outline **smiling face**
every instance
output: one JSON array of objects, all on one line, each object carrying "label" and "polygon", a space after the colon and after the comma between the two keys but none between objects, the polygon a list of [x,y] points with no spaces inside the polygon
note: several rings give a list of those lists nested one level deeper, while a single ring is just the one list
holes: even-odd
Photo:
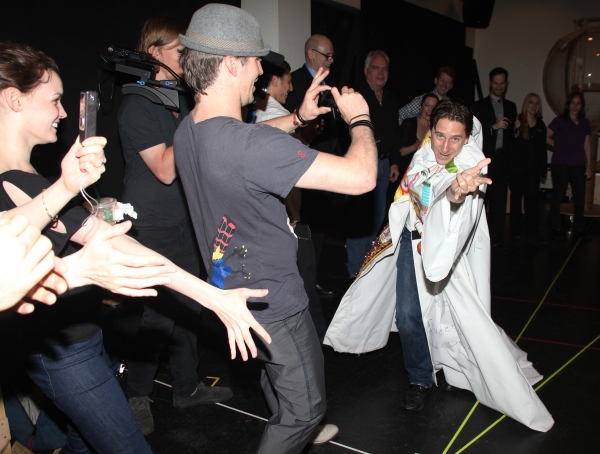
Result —
[{"label": "smiling face", "polygon": [[572,100],[569,105],[569,112],[572,119],[578,119],[583,105],[582,100],[580,96],[574,96]]},{"label": "smiling face", "polygon": [[536,117],[541,108],[541,101],[539,97],[535,96],[530,96],[527,102],[526,109],[526,113],[531,116]]},{"label": "smiling face", "polygon": [[440,76],[435,78],[434,82],[436,86],[436,91],[440,96],[445,97],[449,90],[451,90],[453,86],[453,79],[446,73],[442,72]]},{"label": "smiling face", "polygon": [[490,81],[490,91],[491,95],[497,99],[503,98],[506,93],[508,82],[505,74],[501,73],[501,74],[494,75]]},{"label": "smiling face", "polygon": [[383,89],[388,80],[389,74],[389,67],[386,59],[380,55],[376,55],[371,58],[369,66],[364,68],[365,77],[371,89],[375,91]]},{"label": "smiling face", "polygon": [[263,74],[262,66],[260,62],[262,58],[258,57],[246,57],[246,62],[243,66],[238,58],[237,66],[239,73],[239,78],[241,86],[241,100],[242,106],[248,105],[254,101],[255,82],[258,78],[258,76]]},{"label": "smiling face", "polygon": [[271,83],[269,87],[269,94],[282,105],[286,102],[289,92],[293,90],[292,78],[291,72],[288,72],[280,78],[276,76],[273,76]]},{"label": "smiling face", "polygon": [[56,72],[52,71],[43,75],[42,79],[42,83],[29,94],[22,95],[21,100],[22,109],[20,113],[23,117],[24,121],[24,128],[22,132],[25,136],[31,148],[36,145],[56,142],[57,138],[57,128],[61,119],[66,118],[67,115],[61,103],[61,99],[63,92],[63,87],[61,79]]},{"label": "smiling face", "polygon": [[437,104],[438,103],[438,99],[434,97],[428,96],[423,102],[423,103],[420,107],[420,116],[425,120],[429,122],[430,120],[431,113],[433,109]]},{"label": "smiling face", "polygon": [[314,39],[311,43],[311,48],[307,50],[306,57],[307,55],[307,63],[317,72],[321,66],[327,69],[332,65],[335,59],[333,44],[329,39],[324,36],[319,35],[314,37]]},{"label": "smiling face", "polygon": [[431,130],[431,145],[435,154],[436,162],[441,165],[445,165],[457,156],[462,151],[462,147],[467,143],[467,138],[465,130],[465,126],[461,123],[442,118],[437,123]]},{"label": "smiling face", "polygon": [[[177,38],[164,46],[152,46],[147,50],[154,58],[167,66],[177,74],[178,76],[183,77],[183,71],[180,64],[180,57],[184,47],[180,43],[179,38]],[[164,68],[161,66],[156,75],[156,80],[173,80],[174,76]]]}]

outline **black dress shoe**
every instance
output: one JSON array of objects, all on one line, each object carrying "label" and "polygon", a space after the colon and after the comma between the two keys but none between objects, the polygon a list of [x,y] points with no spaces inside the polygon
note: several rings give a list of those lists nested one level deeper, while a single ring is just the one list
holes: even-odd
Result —
[{"label": "black dress shoe", "polygon": [[444,380],[441,385],[441,388],[445,391],[449,392],[453,392],[458,390],[461,389],[450,384],[446,381]]},{"label": "black dress shoe", "polygon": [[410,384],[402,399],[402,408],[412,411],[417,411],[421,410],[424,406],[424,402],[428,389],[418,385]]},{"label": "black dress shoe", "polygon": [[329,288],[323,287],[317,283],[316,287],[316,291],[319,296],[324,297],[335,297],[338,293],[334,290]]}]

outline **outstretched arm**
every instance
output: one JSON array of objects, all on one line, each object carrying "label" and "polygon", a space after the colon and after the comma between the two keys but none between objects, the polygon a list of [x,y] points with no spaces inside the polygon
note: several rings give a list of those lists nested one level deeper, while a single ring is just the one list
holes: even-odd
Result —
[{"label": "outstretched arm", "polygon": [[80,144],[78,138],[63,159],[61,166],[61,177],[43,192],[33,199],[28,199],[26,203],[19,203],[5,184],[5,189],[8,194],[18,206],[3,213],[1,218],[10,218],[17,215],[26,216],[31,224],[41,230],[46,227],[51,220],[51,216],[56,216],[68,202],[79,193],[82,179],[84,188],[97,181],[105,170],[106,159],[104,155],[104,147],[106,143],[106,139],[102,137],[90,137]]},{"label": "outstretched arm", "polygon": [[[261,298],[267,295],[267,290],[236,289],[230,290],[221,290],[206,283],[186,272],[155,252],[143,246],[132,238],[125,235],[110,238],[110,245],[114,250],[128,255],[139,256],[152,256],[161,258],[167,265],[175,268],[175,272],[169,275],[170,282],[167,286],[191,298],[203,306],[213,311],[221,319],[227,330],[232,360],[236,355],[236,344],[244,361],[248,359],[247,347],[249,349],[252,357],[256,357],[257,349],[250,332],[250,327],[267,342],[271,343],[271,338],[264,328],[256,321],[246,306],[246,299],[251,298]],[[111,228],[107,223],[96,218],[91,218],[86,224],[73,235],[71,239],[81,244],[86,244],[96,232],[101,232]],[[105,280],[111,276],[96,276],[97,284],[103,286]]]}]

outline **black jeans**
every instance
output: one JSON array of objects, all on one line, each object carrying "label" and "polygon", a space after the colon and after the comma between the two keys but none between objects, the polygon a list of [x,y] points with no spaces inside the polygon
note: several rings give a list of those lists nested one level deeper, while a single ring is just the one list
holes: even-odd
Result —
[{"label": "black jeans", "polygon": [[[148,396],[152,391],[154,378],[158,365],[159,354],[167,343],[169,347],[173,393],[183,397],[191,395],[197,387],[198,379],[197,336],[196,332],[199,321],[200,305],[186,296],[165,287],[158,287],[158,297],[144,299],[144,311],[137,336],[131,351],[128,364],[128,397]],[[138,230],[132,235],[144,245],[160,253],[180,267],[195,276],[201,277],[201,261],[194,233],[191,224],[168,228],[157,228],[150,230]]]},{"label": "black jeans", "polygon": [[272,415],[269,419],[259,445],[258,454],[300,454],[316,427],[325,414],[326,404],[323,354],[315,330],[312,320],[305,308],[304,310],[282,321],[261,324],[272,338],[272,344],[266,344],[257,339],[258,358],[265,363],[261,375],[261,384]]},{"label": "black jeans", "polygon": [[[509,181],[511,193],[510,200],[510,222],[513,235],[520,235],[525,231],[527,235],[534,236],[539,234],[538,221],[538,206],[540,182],[540,174],[538,169],[534,169],[530,171],[516,171],[511,172]],[[523,219],[521,204],[524,198],[524,207],[525,215]]]},{"label": "black jeans", "polygon": [[320,343],[324,339],[327,328],[326,322],[324,318],[321,302],[316,290],[316,279],[317,267],[313,243],[309,226],[303,223],[298,223],[296,227],[295,232],[298,238],[297,264],[300,276],[303,280],[305,290],[309,300],[309,309]]},{"label": "black jeans", "polygon": [[552,172],[552,179],[553,187],[551,203],[550,216],[551,228],[559,231],[562,227],[562,221],[560,213],[560,205],[565,194],[569,181],[571,184],[574,207],[574,225],[575,231],[579,233],[583,231],[585,227],[584,215],[586,180],[585,175],[586,165],[572,166],[552,164],[551,168]]}]

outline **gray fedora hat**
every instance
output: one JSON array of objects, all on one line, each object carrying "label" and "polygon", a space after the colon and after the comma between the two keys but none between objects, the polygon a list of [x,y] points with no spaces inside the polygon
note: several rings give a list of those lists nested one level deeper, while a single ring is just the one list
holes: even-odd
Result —
[{"label": "gray fedora hat", "polygon": [[180,41],[183,46],[210,54],[226,56],[264,56],[269,53],[271,46],[263,42],[259,22],[249,13],[239,8],[222,4],[208,4],[195,12],[185,35],[179,35]]}]

